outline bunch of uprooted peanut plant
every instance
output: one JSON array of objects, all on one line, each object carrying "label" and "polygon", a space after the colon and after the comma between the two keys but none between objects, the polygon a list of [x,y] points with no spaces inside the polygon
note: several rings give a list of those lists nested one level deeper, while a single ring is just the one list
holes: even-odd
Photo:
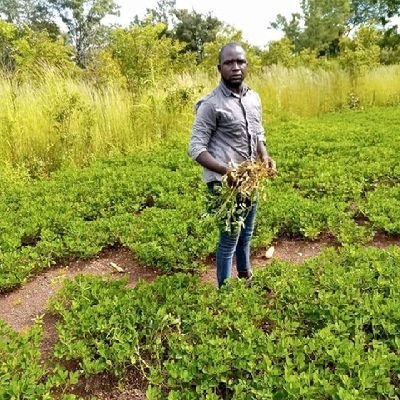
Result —
[{"label": "bunch of uprooted peanut plant", "polygon": [[257,198],[260,184],[264,179],[273,177],[277,171],[267,168],[264,163],[245,161],[222,177],[222,185],[215,189],[215,194],[210,196],[209,211],[217,220],[219,226],[222,230],[232,234],[236,233],[244,226],[245,220],[250,210],[252,205]]}]

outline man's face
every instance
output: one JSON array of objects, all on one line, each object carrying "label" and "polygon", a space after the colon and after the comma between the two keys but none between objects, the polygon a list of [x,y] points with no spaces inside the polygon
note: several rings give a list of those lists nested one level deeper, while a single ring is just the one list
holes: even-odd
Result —
[{"label": "man's face", "polygon": [[228,87],[240,87],[240,86],[245,78],[247,71],[247,63],[246,56],[245,52],[243,48],[239,46],[229,46],[222,51],[220,63],[218,67],[222,79]]}]

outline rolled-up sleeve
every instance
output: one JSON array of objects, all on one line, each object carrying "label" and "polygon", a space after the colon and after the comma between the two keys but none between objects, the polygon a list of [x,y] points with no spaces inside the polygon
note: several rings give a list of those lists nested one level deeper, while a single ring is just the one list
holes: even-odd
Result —
[{"label": "rolled-up sleeve", "polygon": [[207,151],[209,142],[212,135],[216,129],[216,114],[214,105],[209,102],[205,101],[197,104],[196,109],[196,114],[195,119],[192,130],[188,153],[193,160],[196,160],[199,155],[205,151]]},{"label": "rolled-up sleeve", "polygon": [[265,145],[266,141],[266,138],[264,130],[260,131],[257,135],[257,142],[263,142]]},{"label": "rolled-up sleeve", "polygon": [[266,143],[266,137],[265,130],[262,123],[263,120],[262,115],[262,105],[261,100],[258,94],[256,94],[256,96],[258,103],[257,110],[259,115],[257,120],[259,125],[257,131],[257,141]]}]

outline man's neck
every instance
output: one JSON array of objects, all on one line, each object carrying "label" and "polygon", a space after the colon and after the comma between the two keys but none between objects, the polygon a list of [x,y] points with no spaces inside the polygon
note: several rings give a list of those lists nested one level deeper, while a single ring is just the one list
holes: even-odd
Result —
[{"label": "man's neck", "polygon": [[227,83],[228,82],[222,81],[226,88],[230,90],[232,92],[240,96],[243,92],[245,87],[243,83],[242,83],[238,86],[232,86]]}]

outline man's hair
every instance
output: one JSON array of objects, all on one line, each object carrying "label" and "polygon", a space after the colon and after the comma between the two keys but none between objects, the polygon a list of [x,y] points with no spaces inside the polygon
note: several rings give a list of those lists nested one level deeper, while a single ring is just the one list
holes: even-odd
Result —
[{"label": "man's hair", "polygon": [[231,42],[226,44],[219,50],[218,59],[218,63],[221,64],[222,59],[222,55],[225,49],[233,47],[239,47],[244,48],[239,43],[235,42]]}]

